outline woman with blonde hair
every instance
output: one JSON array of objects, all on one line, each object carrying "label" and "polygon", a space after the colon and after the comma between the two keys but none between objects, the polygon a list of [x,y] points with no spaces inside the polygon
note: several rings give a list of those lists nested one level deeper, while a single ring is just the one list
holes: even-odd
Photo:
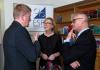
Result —
[{"label": "woman with blonde hair", "polygon": [[40,62],[40,66],[41,68],[45,68],[45,67],[49,60],[50,63],[51,61],[53,65],[60,65],[61,64],[60,61],[59,57],[60,55],[60,47],[62,46],[62,42],[61,38],[59,34],[55,33],[54,28],[55,28],[54,24],[54,20],[50,17],[49,17],[45,19],[44,22],[44,28],[45,32],[39,37],[39,41],[41,48],[41,53]]}]

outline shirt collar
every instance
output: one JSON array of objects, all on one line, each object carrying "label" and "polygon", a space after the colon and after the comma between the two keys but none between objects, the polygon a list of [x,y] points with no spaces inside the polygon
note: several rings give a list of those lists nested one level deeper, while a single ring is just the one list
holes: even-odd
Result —
[{"label": "shirt collar", "polygon": [[86,28],[82,30],[77,34],[77,38],[78,37],[85,31],[89,29],[90,28]]}]

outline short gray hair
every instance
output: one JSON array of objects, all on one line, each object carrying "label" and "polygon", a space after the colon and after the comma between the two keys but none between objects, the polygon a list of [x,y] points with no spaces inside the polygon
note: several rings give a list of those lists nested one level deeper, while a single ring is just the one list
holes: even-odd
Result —
[{"label": "short gray hair", "polygon": [[20,4],[16,5],[14,9],[13,14],[14,19],[19,16],[21,15],[25,15],[27,13],[31,12],[31,8],[24,4]]}]

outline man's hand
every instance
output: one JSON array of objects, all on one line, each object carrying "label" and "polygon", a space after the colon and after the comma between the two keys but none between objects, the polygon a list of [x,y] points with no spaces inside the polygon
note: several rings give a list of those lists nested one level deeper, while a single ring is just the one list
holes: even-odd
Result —
[{"label": "man's hand", "polygon": [[67,38],[65,39],[69,39],[69,40],[76,37],[75,33],[73,33],[73,28],[68,34]]},{"label": "man's hand", "polygon": [[77,61],[75,61],[69,65],[74,69],[77,69],[80,65],[81,64]]},{"label": "man's hand", "polygon": [[39,36],[39,34],[40,33],[36,32],[32,35],[34,36],[34,41],[37,41]]}]

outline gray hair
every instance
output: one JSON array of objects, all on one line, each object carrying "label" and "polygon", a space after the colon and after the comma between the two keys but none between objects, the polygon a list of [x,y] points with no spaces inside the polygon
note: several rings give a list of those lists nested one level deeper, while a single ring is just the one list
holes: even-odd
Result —
[{"label": "gray hair", "polygon": [[27,13],[31,12],[31,8],[24,4],[19,4],[17,5],[16,5],[14,9],[13,14],[14,19],[19,16],[24,15]]}]

